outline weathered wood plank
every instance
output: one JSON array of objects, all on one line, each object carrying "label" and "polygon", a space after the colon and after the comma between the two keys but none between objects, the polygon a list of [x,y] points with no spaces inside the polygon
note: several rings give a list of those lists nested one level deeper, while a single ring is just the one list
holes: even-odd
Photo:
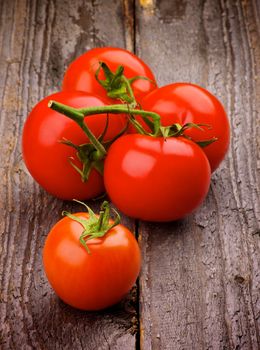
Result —
[{"label": "weathered wood plank", "polygon": [[[132,326],[131,319],[136,316],[134,304],[127,301],[108,311],[88,314],[74,310],[59,302],[50,289],[44,276],[41,263],[41,251],[47,231],[58,218],[62,209],[71,209],[71,205],[54,199],[42,191],[27,174],[22,162],[20,150],[20,139],[23,122],[29,110],[43,96],[58,89],[65,68],[70,61],[88,48],[105,45],[124,46],[132,50],[135,33],[133,25],[136,19],[136,52],[147,61],[157,74],[161,84],[177,81],[190,81],[206,86],[221,99],[226,106],[234,129],[230,153],[224,164],[214,175],[210,193],[207,200],[198,212],[182,222],[158,225],[140,223],[140,238],[144,261],[140,282],[141,330],[140,344],[142,349],[187,349],[226,348],[257,349],[259,345],[259,283],[259,209],[258,205],[259,191],[257,173],[259,169],[259,145],[257,141],[256,113],[259,108],[259,81],[255,80],[259,69],[260,56],[259,41],[259,2],[173,1],[139,1],[136,17],[132,1],[113,2],[97,1],[0,1],[1,24],[0,28],[1,56],[0,62],[1,136],[1,181],[0,195],[1,215],[0,276],[1,280],[0,309],[0,343],[2,349],[19,349],[23,348],[52,349],[131,349],[135,347],[135,338],[131,333]],[[162,62],[169,66],[169,70],[162,69]],[[134,224],[125,218],[129,227]]]},{"label": "weathered wood plank", "polygon": [[217,95],[226,107],[232,125],[232,138],[229,154],[225,161],[213,176],[210,192],[206,201],[197,212],[181,222],[161,225],[157,224],[141,223],[139,235],[143,256],[143,268],[140,280],[140,312],[141,316],[140,349],[260,349],[259,329],[260,325],[260,292],[259,177],[259,119],[258,121],[260,87],[258,78],[260,66],[260,39],[259,22],[260,3],[256,1],[182,1],[137,1],[136,27],[137,35],[136,47],[138,54],[149,63],[157,75],[161,85],[175,81],[190,81],[202,85]]},{"label": "weathered wood plank", "polygon": [[[44,0],[44,1],[9,0],[0,2],[0,13],[1,17],[0,34],[1,51],[0,56],[0,85],[1,119],[0,129],[1,145],[1,166],[0,170],[1,182],[0,197],[1,213],[0,276],[1,280],[0,309],[0,349],[135,349],[135,337],[132,333],[132,319],[135,315],[135,304],[131,300],[127,300],[114,308],[100,313],[87,313],[74,310],[59,301],[49,286],[43,272],[41,252],[48,229],[60,218],[61,209],[72,209],[71,204],[54,199],[38,187],[27,173],[22,161],[20,147],[22,126],[29,111],[42,97],[59,89],[64,70],[71,60],[91,47],[107,45],[124,47],[126,42],[129,47],[132,39],[131,15],[131,2],[110,1],[109,5],[104,1],[65,0],[59,1]],[[127,221],[128,226],[133,227],[133,222]]]}]

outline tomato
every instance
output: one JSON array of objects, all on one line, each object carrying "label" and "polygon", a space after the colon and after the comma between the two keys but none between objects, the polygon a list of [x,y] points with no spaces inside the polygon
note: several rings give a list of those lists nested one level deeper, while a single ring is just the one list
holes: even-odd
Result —
[{"label": "tomato", "polygon": [[218,99],[205,89],[196,85],[188,83],[175,83],[160,88],[145,96],[141,101],[142,109],[152,111],[158,113],[161,117],[162,126],[167,126],[177,122],[183,125],[189,122],[207,124],[212,128],[203,127],[204,131],[193,128],[186,130],[185,134],[191,137],[196,141],[207,140],[216,137],[217,141],[202,149],[207,156],[211,166],[212,172],[216,169],[224,158],[229,146],[230,134],[229,122],[224,109]]},{"label": "tomato", "polygon": [[164,139],[163,137],[153,137],[137,134],[129,134],[121,137],[113,143],[109,150],[105,161],[104,176],[105,187],[109,196],[118,209],[128,216],[139,219],[151,221],[170,221],[179,219],[184,217],[200,205],[208,192],[210,181],[210,167],[206,156],[199,146],[193,142],[183,137],[173,137]]},{"label": "tomato", "polygon": [[[44,268],[48,279],[55,292],[63,301],[72,306],[84,310],[99,310],[110,306],[120,301],[120,299],[126,295],[137,279],[140,269],[140,262],[141,258],[138,244],[133,234],[125,227],[119,224],[108,231],[103,237],[91,239],[87,242],[90,252],[89,254],[79,240],[83,229],[81,224],[67,217],[57,222],[51,230],[46,240],[43,252],[43,258]],[[88,213],[80,212],[73,215],[79,218],[87,220],[90,219]]]},{"label": "tomato", "polygon": [[[64,77],[62,89],[65,91],[78,90],[96,94],[106,97],[107,93],[103,87],[98,83],[95,77],[95,73],[99,67],[99,62],[101,61],[107,64],[114,73],[120,64],[124,66],[124,74],[128,79],[137,76],[143,76],[151,80],[151,81],[139,79],[133,82],[132,86],[134,94],[138,102],[144,95],[145,95],[156,88],[155,78],[149,67],[139,58],[130,52],[120,48],[104,47],[102,48],[95,48],[86,52],[71,63],[66,72]],[[99,77],[101,80],[105,78],[104,73],[100,72]],[[116,101],[111,100],[111,104]]]},{"label": "tomato", "polygon": [[[82,165],[78,159],[76,154],[76,150],[71,147],[65,145],[60,142],[63,138],[67,139],[78,145],[87,143],[88,139],[76,122],[53,110],[48,107],[48,101],[53,100],[78,108],[89,106],[103,106],[107,104],[107,99],[85,93],[76,92],[59,92],[46,97],[35,106],[29,115],[24,126],[22,140],[23,157],[26,165],[33,178],[48,192],[57,197],[70,200],[74,198],[81,199],[88,199],[101,194],[104,190],[103,177],[94,169],[91,170],[88,181],[82,182],[80,174],[69,164],[69,159],[74,158],[73,162],[81,169]],[[114,137],[123,129],[125,122],[124,117],[119,115],[109,115],[109,124],[107,132],[105,136],[105,141]],[[85,122],[96,136],[100,135],[105,127],[107,115],[94,115],[85,118]]]}]

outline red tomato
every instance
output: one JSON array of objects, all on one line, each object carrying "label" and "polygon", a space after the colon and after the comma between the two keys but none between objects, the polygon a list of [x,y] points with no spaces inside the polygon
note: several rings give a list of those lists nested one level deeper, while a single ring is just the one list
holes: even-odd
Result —
[{"label": "red tomato", "polygon": [[151,221],[170,221],[182,218],[199,206],[207,194],[210,182],[210,167],[207,159],[200,147],[193,142],[182,137],[165,139],[161,137],[156,138],[137,134],[126,135],[116,140],[110,148],[105,162],[104,177],[105,186],[109,196],[118,209],[127,215],[134,218]]},{"label": "red tomato", "polygon": [[[119,224],[111,229],[101,238],[96,238],[86,241],[90,250],[90,255],[79,241],[83,228],[79,223],[67,217],[61,220],[53,227],[48,236],[43,251],[43,257],[44,267],[48,280],[59,297],[65,302],[74,307],[84,310],[99,310],[110,306],[120,301],[120,299],[126,295],[137,279],[140,269],[140,261],[141,259],[139,247],[133,234],[125,227]],[[86,213],[77,213],[72,214],[82,219],[88,219],[89,215]]]},{"label": "red tomato", "polygon": [[[102,61],[107,64],[114,73],[120,64],[124,66],[124,75],[128,78],[132,78],[136,76],[144,76],[152,81],[148,81],[143,79],[139,79],[133,82],[132,86],[135,97],[138,101],[145,95],[156,88],[155,78],[149,67],[139,58],[130,52],[120,48],[104,47],[102,48],[95,48],[86,52],[71,63],[65,74],[62,87],[64,91],[79,90],[84,91],[102,96],[107,96],[106,90],[98,83],[95,77],[95,73],[99,67],[99,62]],[[99,76],[100,80],[105,78],[103,72],[100,72]],[[110,103],[115,103],[112,99]]]},{"label": "red tomato", "polygon": [[[107,100],[103,98],[85,93],[84,92],[59,92],[45,98],[37,104],[29,115],[24,126],[22,139],[23,157],[26,165],[33,178],[48,192],[57,197],[70,200],[74,198],[81,199],[89,199],[100,194],[104,191],[103,178],[94,168],[91,172],[87,182],[82,182],[81,177],[68,161],[70,157],[75,158],[74,162],[80,169],[82,165],[77,158],[75,149],[59,142],[64,138],[67,139],[78,145],[83,144],[88,142],[88,138],[77,124],[72,120],[53,110],[48,107],[48,101],[53,100],[78,108],[90,106],[103,106],[107,104]],[[109,126],[104,140],[110,139],[118,134],[124,126],[125,120],[123,116],[115,115],[109,115]],[[105,128],[106,119],[107,115],[94,115],[85,118],[86,123],[95,135],[99,136]]]},{"label": "red tomato", "polygon": [[218,99],[206,90],[199,86],[187,83],[175,83],[160,88],[145,96],[141,101],[142,109],[152,111],[158,113],[161,117],[162,126],[167,126],[177,122],[183,125],[189,122],[207,124],[211,126],[211,130],[203,127],[204,131],[193,128],[187,130],[185,134],[191,136],[195,141],[206,140],[216,137],[218,140],[203,149],[208,158],[211,166],[212,172],[216,169],[224,158],[229,146],[230,133],[229,122],[224,109]]}]

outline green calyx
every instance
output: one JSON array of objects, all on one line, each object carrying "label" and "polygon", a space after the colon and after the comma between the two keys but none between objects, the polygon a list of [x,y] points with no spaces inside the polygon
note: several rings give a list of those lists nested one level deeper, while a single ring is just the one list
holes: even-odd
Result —
[{"label": "green calyx", "polygon": [[212,127],[210,125],[206,124],[198,123],[200,124],[192,123],[190,122],[183,125],[183,126],[178,123],[165,127],[161,126],[160,128],[161,134],[164,138],[171,137],[175,137],[182,136],[186,138],[191,140],[196,143],[201,147],[203,148],[218,140],[215,136],[212,139],[200,141],[195,141],[189,136],[185,134],[186,129],[195,128],[202,131],[206,131],[201,127],[205,127],[209,129]]},{"label": "green calyx", "polygon": [[77,200],[73,200],[81,204],[86,208],[89,215],[89,219],[83,219],[76,216],[66,211],[63,211],[62,215],[66,216],[75,221],[81,224],[83,228],[83,231],[79,239],[80,242],[84,247],[89,254],[90,252],[89,248],[86,242],[92,239],[96,238],[100,238],[104,236],[107,232],[120,223],[120,217],[117,211],[113,209],[116,216],[114,221],[111,224],[110,219],[110,204],[106,201],[103,202],[100,209],[99,215],[95,214],[90,207],[89,207],[83,202]]},{"label": "green calyx", "polygon": [[[210,125],[206,124],[198,123],[200,124],[192,123],[187,123],[183,125],[176,123],[169,126],[164,126],[160,125],[158,131],[155,133],[154,131],[149,133],[143,127],[133,116],[130,116],[130,120],[138,132],[139,133],[144,135],[148,135],[154,137],[162,137],[166,139],[166,138],[173,137],[177,137],[181,136],[186,138],[196,143],[202,148],[203,148],[218,140],[216,137],[211,138],[213,139],[199,141],[195,141],[189,136],[185,134],[186,129],[195,128],[202,131],[206,131],[201,127],[205,127],[209,129],[212,127]],[[142,117],[147,126],[152,130],[154,130],[154,122],[150,120],[146,117],[146,119]],[[152,126],[149,126],[151,122]],[[149,124],[148,121],[149,120]]]},{"label": "green calyx", "polygon": [[[111,71],[107,64],[103,62],[99,62],[99,67],[95,73],[95,77],[98,82],[107,92],[107,96],[113,99],[118,99],[124,103],[129,104],[130,108],[135,108],[137,104],[135,98],[131,85],[135,81],[139,79],[147,80],[151,80],[147,78],[142,76],[136,76],[130,79],[126,78],[124,74],[124,67],[119,65],[115,73]],[[101,80],[99,77],[100,70],[104,71],[105,79]]]},{"label": "green calyx", "polygon": [[81,169],[75,164],[75,160],[72,156],[68,160],[72,167],[80,174],[82,181],[82,182],[86,182],[88,180],[90,172],[93,168],[97,170],[102,176],[103,174],[103,162],[104,156],[99,153],[91,143],[88,143],[80,145],[76,145],[70,141],[63,138],[60,142],[65,145],[69,146],[75,149],[76,149],[77,153],[76,154],[78,159],[82,165]]},{"label": "green calyx", "polygon": [[218,138],[214,137],[212,139],[206,140],[196,141],[196,144],[200,146],[202,148],[206,147],[218,140]]},{"label": "green calyx", "polygon": [[[81,162],[82,166],[80,169],[75,163],[75,159],[72,157],[68,159],[71,165],[80,175],[83,182],[87,181],[90,173],[93,168],[97,170],[102,176],[103,174],[104,160],[106,156],[107,151],[111,144],[127,130],[128,124],[113,138],[107,141],[104,141],[104,137],[107,131],[109,124],[109,118],[107,113],[106,123],[103,132],[97,139],[88,127],[84,121],[85,115],[82,111],[82,109],[78,109],[53,101],[49,101],[48,107],[62,114],[75,121],[85,133],[89,140],[89,143],[84,144],[80,145],[76,145],[69,140],[64,139],[60,141],[63,144],[73,148],[78,152],[76,153],[78,160]],[[89,115],[104,113],[99,111],[101,107],[90,107],[90,111]],[[96,108],[99,109],[95,112]]]}]

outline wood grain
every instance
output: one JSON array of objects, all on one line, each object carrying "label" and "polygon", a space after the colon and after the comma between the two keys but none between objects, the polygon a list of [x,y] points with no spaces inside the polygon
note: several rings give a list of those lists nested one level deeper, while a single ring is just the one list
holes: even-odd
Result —
[{"label": "wood grain", "polygon": [[[210,0],[173,0],[124,0],[120,1],[90,0],[2,0],[0,4],[0,98],[1,108],[0,131],[0,179],[1,242],[0,247],[0,349],[17,349],[156,349],[260,349],[260,287],[259,168],[259,139],[260,81],[257,77],[260,69],[260,1]],[[63,209],[71,210],[73,205],[53,198],[38,187],[28,174],[22,162],[20,145],[22,126],[29,111],[42,97],[59,89],[65,68],[76,57],[90,48],[105,45],[124,47],[137,52],[153,69],[161,85],[176,81],[191,81],[207,88],[220,98],[227,110],[232,128],[232,139],[229,153],[225,161],[213,176],[210,192],[205,202],[197,212],[183,221],[166,224],[139,223],[139,237],[143,258],[143,267],[139,285],[140,310],[136,304],[135,291],[125,300],[114,308],[98,313],[88,313],[74,310],[59,301],[48,285],[42,267],[41,252],[48,229],[58,220]],[[127,226],[134,229],[134,221],[123,218]],[[136,338],[134,332],[138,324],[140,316],[140,331]]]},{"label": "wood grain", "polygon": [[140,280],[140,313],[141,317],[140,340],[141,349],[260,349],[259,329],[260,325],[260,293],[259,176],[259,118],[258,120],[260,87],[258,77],[260,66],[259,2],[251,1],[172,1],[140,1],[136,15],[137,53],[147,61],[157,74],[160,84],[165,84],[175,81],[190,81],[206,87],[220,99],[226,107],[232,128],[232,139],[229,153],[225,161],[213,176],[210,192],[206,201],[197,212],[181,222],[162,225],[141,223],[139,235],[143,256],[143,268]]},{"label": "wood grain", "polygon": [[[124,46],[131,36],[131,23],[126,23],[126,6],[125,2],[111,1],[108,7],[106,1],[56,1],[42,0],[0,1],[1,26],[0,37],[1,48],[0,59],[0,91],[1,113],[0,135],[1,139],[1,166],[0,170],[1,182],[0,198],[1,212],[0,276],[1,280],[0,309],[0,349],[135,349],[135,336],[133,332],[135,327],[136,303],[131,299],[133,295],[112,309],[99,313],[88,313],[74,310],[58,300],[48,284],[43,271],[41,252],[48,230],[59,219],[62,209],[72,209],[71,204],[55,199],[40,189],[28,174],[21,158],[21,134],[24,121],[31,108],[44,96],[58,90],[66,67],[76,57],[90,48],[103,45]],[[123,219],[129,227],[134,228],[131,221]],[[131,7],[131,1],[127,8],[129,13]]]}]

